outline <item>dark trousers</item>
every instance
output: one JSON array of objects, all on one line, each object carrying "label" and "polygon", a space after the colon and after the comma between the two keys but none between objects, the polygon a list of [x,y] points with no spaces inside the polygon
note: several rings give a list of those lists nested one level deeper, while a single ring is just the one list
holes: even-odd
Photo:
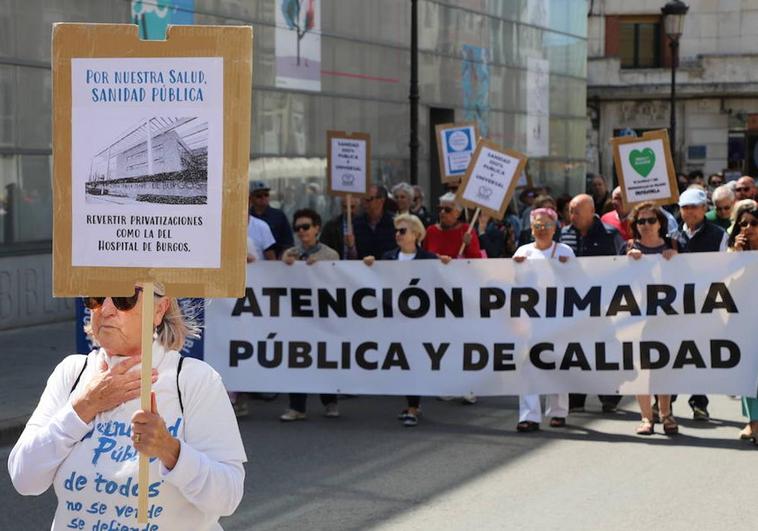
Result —
[{"label": "dark trousers", "polygon": [[408,407],[411,408],[418,408],[420,405],[420,396],[407,396],[406,398]]},{"label": "dark trousers", "polygon": [[[587,394],[580,394],[570,393],[569,396],[569,409],[580,408],[584,408],[586,400]],[[616,406],[618,405],[622,397],[621,395],[599,395],[599,398],[602,404],[608,404]]]},{"label": "dark trousers", "polygon": [[[301,393],[289,393],[289,400],[290,408],[301,413],[306,413],[307,394]],[[333,394],[321,394],[320,397],[321,403],[325,406],[331,403],[337,403],[337,396]]]},{"label": "dark trousers", "polygon": [[[691,408],[697,407],[702,409],[706,409],[709,404],[709,398],[705,395],[691,395],[690,400],[689,398],[688,403]],[[678,395],[672,395],[671,402],[672,400],[672,405],[676,400]]]}]

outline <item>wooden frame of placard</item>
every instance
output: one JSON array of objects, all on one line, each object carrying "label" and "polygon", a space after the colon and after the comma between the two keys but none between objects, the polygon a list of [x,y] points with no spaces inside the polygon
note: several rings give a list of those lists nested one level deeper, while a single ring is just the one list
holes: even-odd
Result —
[{"label": "wooden frame of placard", "polygon": [[438,152],[438,160],[440,168],[440,176],[442,184],[451,183],[455,183],[461,181],[464,176],[458,175],[450,175],[446,174],[445,170],[444,151],[442,137],[443,131],[448,129],[468,127],[473,127],[475,136],[474,140],[476,144],[479,139],[479,131],[476,122],[461,122],[457,123],[436,124],[435,128],[436,140]]},{"label": "wooden frame of placard", "polygon": [[[494,143],[480,138],[465,175],[457,191],[456,197],[456,201],[464,207],[480,210],[499,220],[503,218],[515,191],[521,172],[525,169],[528,158],[525,154],[511,149],[505,149]],[[471,175],[482,150],[485,147],[519,160],[519,163],[501,204],[500,209],[496,211],[464,198],[463,195],[468,185]]]},{"label": "wooden frame of placard", "polygon": [[[171,296],[203,297],[237,297],[244,292],[246,265],[246,237],[250,132],[252,72],[252,28],[248,26],[169,26],[166,41],[148,41],[139,39],[138,26],[129,24],[85,24],[61,23],[53,25],[53,72],[53,292],[55,296],[103,295],[118,296],[133,295],[136,282],[161,281]],[[163,57],[220,57],[224,58],[223,75],[223,127],[224,131],[221,239],[221,267],[217,269],[128,267],[73,267],[72,262],[72,76],[71,59],[76,58],[159,58]]]},{"label": "wooden frame of placard", "polygon": [[[649,201],[658,206],[668,205],[677,202],[679,198],[679,192],[676,172],[670,149],[670,143],[667,130],[663,130],[649,131],[644,133],[639,137],[613,137],[610,142],[612,146],[614,164],[622,194],[624,205],[628,210],[638,204]],[[628,201],[626,189],[626,182],[622,167],[619,147],[623,145],[650,141],[652,140],[660,140],[663,145],[663,151],[665,156],[669,188],[671,192],[670,197],[653,200],[644,200],[631,203]]]},{"label": "wooden frame of placard", "polygon": [[338,138],[349,140],[360,140],[366,142],[365,187],[362,193],[365,195],[372,184],[371,181],[371,149],[370,134],[359,132],[349,133],[344,131],[330,130],[327,133],[327,190],[330,195],[345,197],[355,194],[350,192],[336,191],[332,188],[331,166],[332,158],[331,149],[332,139]]}]

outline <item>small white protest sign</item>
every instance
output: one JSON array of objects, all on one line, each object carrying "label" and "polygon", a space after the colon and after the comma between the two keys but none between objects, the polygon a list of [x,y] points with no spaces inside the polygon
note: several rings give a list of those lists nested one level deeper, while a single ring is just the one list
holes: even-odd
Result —
[{"label": "small white protest sign", "polygon": [[629,206],[643,202],[650,201],[660,204],[666,204],[676,201],[678,194],[673,164],[669,149],[668,136],[666,131],[656,131],[643,134],[642,138],[622,137],[613,139],[614,157],[625,204]]},{"label": "small white protest sign", "polygon": [[511,150],[505,150],[490,142],[480,140],[463,182],[458,191],[458,201],[467,207],[478,208],[499,219],[503,216],[525,166],[527,157],[521,153]]},{"label": "small white protest sign", "polygon": [[475,124],[438,124],[436,128],[441,177],[443,182],[452,180],[456,181],[462,178],[465,174],[477,144],[478,132]]},{"label": "small white protest sign", "polygon": [[328,143],[328,176],[329,192],[336,195],[344,195],[349,194],[366,195],[369,186],[370,144],[370,138],[368,134],[362,133],[349,134],[330,130],[327,134]]}]

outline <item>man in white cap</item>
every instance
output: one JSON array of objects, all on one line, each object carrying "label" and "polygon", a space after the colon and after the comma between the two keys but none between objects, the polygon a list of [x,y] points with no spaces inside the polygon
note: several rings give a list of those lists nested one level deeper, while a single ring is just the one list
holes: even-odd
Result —
[{"label": "man in white cap", "polygon": [[[693,186],[684,191],[680,196],[679,203],[682,222],[677,238],[679,252],[684,253],[714,252],[727,251],[728,235],[721,227],[706,220],[707,198],[706,192],[701,187]],[[692,395],[688,402],[693,412],[693,420],[709,421],[709,414],[707,408],[709,402],[706,395]]]}]

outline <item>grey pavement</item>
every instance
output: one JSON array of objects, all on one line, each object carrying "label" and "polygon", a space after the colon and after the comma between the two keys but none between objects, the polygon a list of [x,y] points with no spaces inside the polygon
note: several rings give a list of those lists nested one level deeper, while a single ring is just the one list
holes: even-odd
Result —
[{"label": "grey pavement", "polygon": [[70,320],[62,322],[22,328],[6,331],[0,331],[0,358],[3,364],[3,369],[0,373],[0,444],[6,444],[15,440],[36,406],[47,379],[56,365],[69,354],[75,353],[75,322]]},{"label": "grey pavement", "polygon": [[[672,439],[659,434],[647,438],[633,435],[639,418],[633,400],[626,397],[618,414],[599,414],[599,402],[590,399],[588,412],[570,416],[568,429],[545,429],[535,434],[516,434],[516,400],[512,397],[483,398],[475,407],[424,398],[422,422],[415,428],[402,428],[395,418],[404,400],[398,397],[356,397],[341,402],[342,419],[323,419],[318,398],[311,395],[309,420],[285,425],[276,420],[287,404],[285,395],[272,402],[252,401],[250,416],[239,422],[248,455],[245,495],[237,513],[221,522],[226,530],[342,530],[365,529],[417,530],[502,529],[547,530],[630,530],[651,525],[664,530],[735,529],[753,530],[758,519],[755,487],[757,446],[736,439],[744,420],[740,417],[739,402],[728,397],[712,397],[713,422],[701,423],[681,418],[681,435]],[[0,529],[44,529],[48,527],[56,504],[52,492],[26,499],[13,492],[7,474],[0,474]],[[684,415],[689,409],[683,401],[676,403],[676,413]],[[10,447],[0,448],[0,460],[5,461]]]}]

